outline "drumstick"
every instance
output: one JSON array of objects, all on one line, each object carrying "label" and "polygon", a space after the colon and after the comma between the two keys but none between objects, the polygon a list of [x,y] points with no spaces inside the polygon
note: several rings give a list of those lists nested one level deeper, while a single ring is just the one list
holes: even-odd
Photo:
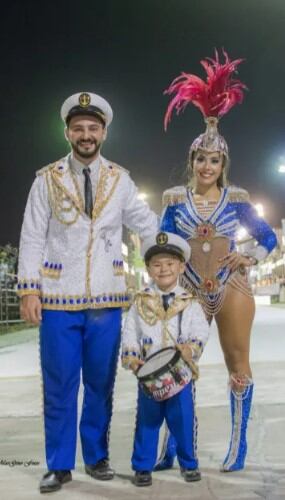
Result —
[{"label": "drumstick", "polygon": [[180,344],[176,342],[175,338],[174,337],[170,332],[166,326],[164,324],[164,328],[166,332],[169,336],[173,342],[176,349],[177,349],[181,352]]},{"label": "drumstick", "polygon": [[[190,362],[186,362],[188,361],[184,360],[189,366],[191,368],[194,381],[195,380],[197,380],[199,376],[199,369],[195,362],[193,360]],[[175,347],[182,353],[180,346],[176,341],[174,337],[170,332],[166,326],[165,324],[164,326],[165,330],[173,342]]]}]

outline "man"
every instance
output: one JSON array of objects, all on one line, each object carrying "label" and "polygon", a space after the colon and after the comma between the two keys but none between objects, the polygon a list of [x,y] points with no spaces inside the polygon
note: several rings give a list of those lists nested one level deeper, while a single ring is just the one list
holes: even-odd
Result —
[{"label": "man", "polygon": [[40,486],[41,493],[59,490],[63,483],[71,480],[71,470],[75,465],[77,414],[77,401],[81,368],[84,387],[84,398],[80,426],[82,449],[86,473],[97,479],[105,480],[112,479],[114,474],[108,463],[108,438],[112,407],[112,397],[120,339],[122,307],[129,305],[125,289],[123,261],[121,252],[123,223],[145,239],[157,231],[157,217],[137,196],[137,189],[125,169],[103,158],[100,153],[113,113],[107,101],[98,95],[84,92],[69,97],[62,106],[61,115],[66,125],[65,134],[72,152],[66,157],[38,171],[27,202],[21,236],[19,257],[18,290],[21,297],[21,315],[28,322],[40,325],[41,364],[43,376],[46,453],[48,472],[43,476]]}]

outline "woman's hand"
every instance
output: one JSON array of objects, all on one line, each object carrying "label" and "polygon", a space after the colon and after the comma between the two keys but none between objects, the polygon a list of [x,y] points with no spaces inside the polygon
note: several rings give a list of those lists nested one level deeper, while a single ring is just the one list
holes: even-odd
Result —
[{"label": "woman's hand", "polygon": [[251,261],[251,257],[244,256],[240,254],[237,252],[232,252],[219,259],[219,263],[220,261],[224,267],[225,266],[228,267],[231,272],[237,271],[236,270],[240,267],[248,267],[254,264],[255,263]]}]

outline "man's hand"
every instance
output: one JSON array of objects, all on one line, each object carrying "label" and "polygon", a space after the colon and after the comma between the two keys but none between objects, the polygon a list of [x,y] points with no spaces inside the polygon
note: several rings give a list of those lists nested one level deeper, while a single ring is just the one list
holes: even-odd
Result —
[{"label": "man's hand", "polygon": [[27,322],[38,326],[42,318],[41,312],[42,308],[41,302],[39,296],[35,295],[26,295],[21,298],[20,307],[20,314],[22,319]]},{"label": "man's hand", "polygon": [[130,368],[133,372],[135,374],[137,372],[138,368],[144,364],[144,361],[143,361],[139,359],[135,359],[134,357],[134,360],[130,362],[129,367],[130,365]]},{"label": "man's hand", "polygon": [[191,363],[192,362],[192,358],[193,356],[191,346],[187,344],[177,344],[177,347],[178,349],[181,353],[182,357],[187,363]]}]

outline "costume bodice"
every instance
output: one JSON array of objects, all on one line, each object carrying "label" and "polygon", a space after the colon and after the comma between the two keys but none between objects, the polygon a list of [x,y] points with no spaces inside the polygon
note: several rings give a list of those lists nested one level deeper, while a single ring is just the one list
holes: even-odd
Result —
[{"label": "costume bodice", "polygon": [[191,257],[186,266],[183,285],[195,290],[203,301],[213,304],[222,299],[225,286],[231,275],[230,269],[220,264],[220,259],[236,249],[237,231],[243,225],[264,249],[267,254],[276,245],[276,236],[268,224],[258,216],[254,208],[250,203],[247,192],[234,187],[222,188],[220,198],[211,213],[201,214],[195,204],[191,191],[184,187],[180,187],[167,191],[165,195],[166,205],[161,224],[161,229],[165,231],[174,232],[187,240],[191,248]]}]

